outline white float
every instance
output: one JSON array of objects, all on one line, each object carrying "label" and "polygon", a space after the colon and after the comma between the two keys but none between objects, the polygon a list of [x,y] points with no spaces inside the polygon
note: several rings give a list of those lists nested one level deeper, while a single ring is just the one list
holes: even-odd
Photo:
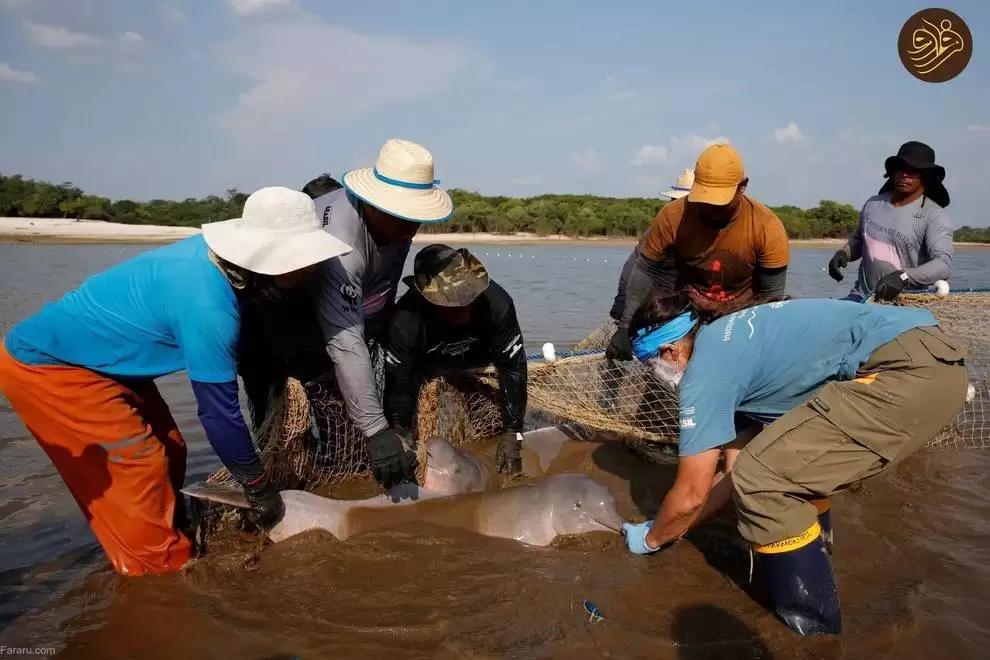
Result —
[{"label": "white float", "polygon": [[554,344],[548,342],[543,345],[542,350],[544,359],[548,363],[555,361],[555,353]]}]

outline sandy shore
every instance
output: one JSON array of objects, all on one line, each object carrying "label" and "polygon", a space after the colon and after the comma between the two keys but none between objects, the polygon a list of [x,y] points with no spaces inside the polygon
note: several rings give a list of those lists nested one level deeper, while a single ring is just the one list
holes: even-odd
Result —
[{"label": "sandy shore", "polygon": [[53,243],[114,243],[167,244],[200,232],[199,229],[189,228],[146,225],[132,225],[95,221],[67,219],[11,218],[0,218],[0,242]]},{"label": "sandy shore", "polygon": [[[122,224],[98,221],[68,219],[0,218],[0,242],[13,243],[102,244],[166,244],[200,232],[199,228]],[[542,245],[572,245],[612,247],[634,246],[636,237],[601,237],[579,238],[557,235],[542,236],[527,233],[497,234],[480,233],[420,233],[414,239],[414,244],[421,245],[432,243],[535,246]],[[840,239],[791,240],[793,246],[816,248],[835,248],[845,242]],[[956,247],[990,248],[990,244],[970,243],[956,243]]]}]

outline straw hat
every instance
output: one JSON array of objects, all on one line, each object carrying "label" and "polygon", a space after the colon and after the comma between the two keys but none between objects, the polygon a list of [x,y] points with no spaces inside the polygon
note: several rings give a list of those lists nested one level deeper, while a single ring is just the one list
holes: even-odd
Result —
[{"label": "straw hat", "polygon": [[678,199],[687,195],[690,191],[695,179],[694,170],[686,168],[677,178],[675,185],[670,190],[660,193],[671,199]]},{"label": "straw hat", "polygon": [[420,145],[406,140],[389,139],[380,151],[374,167],[349,171],[343,177],[342,182],[347,191],[363,201],[401,220],[419,223],[437,223],[447,221],[453,212],[453,203],[449,195],[437,186],[438,181],[434,177],[433,157],[429,151]]},{"label": "straw hat", "polygon": [[204,224],[202,228],[203,237],[207,245],[216,255],[233,264],[252,272],[268,275],[285,274],[351,252],[353,248],[324,231],[313,202],[306,194],[283,187],[266,187],[258,190],[247,198],[240,218]]}]

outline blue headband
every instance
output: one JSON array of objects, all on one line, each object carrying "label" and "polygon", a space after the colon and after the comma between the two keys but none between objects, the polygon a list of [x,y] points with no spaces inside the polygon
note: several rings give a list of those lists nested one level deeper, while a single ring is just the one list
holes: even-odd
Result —
[{"label": "blue headband", "polygon": [[657,354],[661,346],[674,343],[682,339],[694,328],[698,321],[689,310],[663,324],[640,329],[636,334],[631,343],[633,353],[639,361],[644,362]]}]

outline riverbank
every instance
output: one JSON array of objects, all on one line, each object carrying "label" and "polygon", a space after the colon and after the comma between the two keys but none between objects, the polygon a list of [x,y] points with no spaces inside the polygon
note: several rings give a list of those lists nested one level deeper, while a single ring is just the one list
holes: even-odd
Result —
[{"label": "riverbank", "polygon": [[[0,243],[51,244],[146,244],[157,245],[170,243],[200,232],[198,228],[146,225],[132,225],[88,220],[25,218],[0,218]],[[420,233],[413,240],[414,245],[423,245],[436,242],[463,245],[512,245],[516,246],[571,245],[610,247],[634,246],[638,240],[634,237],[572,237],[560,235],[541,236],[527,233],[498,234],[480,233]],[[822,248],[834,248],[844,243],[843,239],[794,239],[789,242],[797,247]],[[954,243],[957,248],[990,248],[990,244],[976,243]]]}]

